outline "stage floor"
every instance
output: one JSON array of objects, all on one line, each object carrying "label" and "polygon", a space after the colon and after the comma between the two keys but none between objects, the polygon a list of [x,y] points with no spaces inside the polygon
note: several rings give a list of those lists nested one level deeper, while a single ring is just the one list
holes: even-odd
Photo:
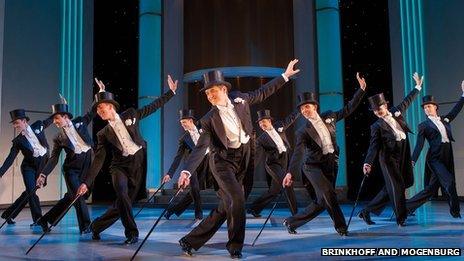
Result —
[{"label": "stage floor", "polygon": [[[277,209],[254,247],[250,245],[258,233],[270,208],[263,211],[263,218],[254,218],[247,214],[246,236],[243,257],[248,260],[298,260],[321,259],[321,248],[327,247],[342,248],[384,248],[389,247],[394,248],[453,247],[464,248],[464,219],[453,219],[448,212],[447,202],[428,203],[417,211],[415,216],[408,219],[406,227],[399,228],[394,221],[389,221],[391,211],[390,207],[379,217],[372,216],[377,225],[368,226],[356,216],[351,221],[349,237],[340,237],[333,228],[330,216],[325,212],[311,222],[298,229],[296,235],[288,234],[282,224],[283,219],[289,215],[288,209]],[[90,233],[80,237],[73,208],[57,227],[44,237],[36,247],[26,257],[25,252],[41,236],[41,228],[30,229],[29,225],[31,221],[29,209],[23,210],[14,225],[6,225],[0,232],[0,260],[128,260],[145,236],[162,210],[151,208],[143,210],[136,220],[140,231],[139,243],[129,246],[122,244],[125,239],[122,225],[119,221],[101,234],[101,241],[92,241]],[[184,256],[179,247],[178,240],[196,226],[192,211],[188,211],[178,219],[174,214],[169,221],[162,219],[138,255],[137,260],[230,260],[224,244],[227,240],[227,231],[224,225],[206,246],[195,253],[193,258]],[[90,206],[91,215],[94,219],[105,210],[105,206]],[[348,221],[352,205],[342,205],[343,211]],[[330,259],[364,259],[367,257],[332,257]],[[462,260],[462,257],[446,257],[447,260]],[[434,257],[419,258],[429,260]],[[385,257],[390,260],[398,257]],[[205,210],[205,215],[209,212]]]}]

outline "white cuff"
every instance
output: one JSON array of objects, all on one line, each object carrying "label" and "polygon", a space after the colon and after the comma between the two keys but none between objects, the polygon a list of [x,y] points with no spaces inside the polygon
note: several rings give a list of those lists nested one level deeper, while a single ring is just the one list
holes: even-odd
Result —
[{"label": "white cuff", "polygon": [[172,90],[171,90],[174,94],[175,96],[176,94],[176,92]]},{"label": "white cuff", "polygon": [[367,163],[364,163],[364,165],[366,165],[370,167],[371,167],[371,164]]},{"label": "white cuff", "polygon": [[104,92],[106,91],[103,89],[99,89],[99,93]]},{"label": "white cuff", "polygon": [[287,76],[284,75],[286,74],[282,73],[281,75],[284,79],[286,83],[287,81],[288,83],[289,79]]},{"label": "white cuff", "polygon": [[182,171],[181,172],[181,173],[189,175],[188,176],[189,179],[191,177],[191,173],[189,171],[185,170],[184,170]]},{"label": "white cuff", "polygon": [[421,90],[422,86],[420,86],[416,85],[415,87],[419,92]]}]

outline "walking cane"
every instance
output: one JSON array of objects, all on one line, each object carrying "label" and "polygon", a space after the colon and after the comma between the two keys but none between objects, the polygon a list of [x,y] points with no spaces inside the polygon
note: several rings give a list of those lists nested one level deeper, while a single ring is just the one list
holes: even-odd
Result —
[{"label": "walking cane", "polygon": [[135,215],[134,217],[135,219],[138,215],[144,208],[155,196],[163,187],[164,187],[165,183],[164,181],[161,185],[150,198],[146,201]]},{"label": "walking cane", "polygon": [[[20,203],[18,206],[19,207],[25,203],[29,198],[30,196],[36,192],[39,187],[36,186],[33,190],[29,193],[28,194]],[[8,217],[5,218],[5,220],[0,227],[0,229],[4,226],[11,217],[16,211],[16,209],[14,210],[10,213]]]},{"label": "walking cane", "polygon": [[367,175],[364,175],[364,176],[361,183],[360,187],[358,191],[356,200],[352,210],[351,213],[348,223],[347,228],[348,231],[349,226],[351,221],[356,207],[359,199],[360,194],[362,190],[365,180],[367,177]]},{"label": "walking cane", "polygon": [[26,255],[32,250],[45,235],[46,234],[50,232],[52,227],[55,227],[61,220],[74,204],[81,196],[81,194],[77,194],[73,200],[67,207],[60,215],[50,226],[48,231],[43,232],[43,233],[37,241],[30,247],[26,253]]},{"label": "walking cane", "polygon": [[278,199],[275,202],[267,218],[262,226],[260,231],[254,240],[251,246],[254,246],[257,240],[261,234],[265,227],[265,226],[273,213],[276,207],[282,196],[285,189],[286,188],[282,188],[279,195]]},{"label": "walking cane", "polygon": [[182,187],[179,187],[176,192],[176,194],[172,197],[168,203],[168,205],[163,211],[154,224],[142,242],[139,246],[136,251],[133,255],[130,260],[133,261],[136,256],[142,247],[143,245],[151,234],[161,219],[164,215],[167,210],[170,206],[174,198],[176,198],[182,190]]}]

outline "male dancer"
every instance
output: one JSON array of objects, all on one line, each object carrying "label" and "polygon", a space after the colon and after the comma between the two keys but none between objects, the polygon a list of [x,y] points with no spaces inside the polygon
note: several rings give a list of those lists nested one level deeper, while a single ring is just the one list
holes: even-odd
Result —
[{"label": "male dancer", "polygon": [[[360,78],[359,73],[356,76],[360,87],[351,100],[341,110],[335,111],[328,111],[318,114],[319,104],[315,94],[307,92],[299,95],[299,104],[297,105],[303,115],[307,120],[306,124],[299,129],[296,133],[296,143],[288,171],[282,183],[283,187],[288,187],[292,185],[293,176],[300,172],[302,164],[303,166],[303,172],[314,187],[317,199],[308,206],[302,211],[286,219],[283,223],[289,233],[293,234],[297,233],[295,229],[310,221],[325,210],[327,210],[334,223],[335,230],[342,236],[346,236],[348,233],[344,216],[338,203],[335,191],[335,185],[338,169],[339,148],[336,141],[336,123],[350,115],[357,107],[360,103],[365,93],[366,85],[364,78]],[[306,158],[303,165],[306,150]]]},{"label": "male dancer", "polygon": [[17,109],[10,112],[11,120],[12,125],[19,134],[12,140],[12,145],[9,154],[0,168],[0,178],[4,175],[6,171],[10,168],[19,152],[23,154],[24,158],[21,164],[21,171],[26,190],[16,199],[14,203],[5,210],[2,214],[2,218],[7,219],[8,224],[15,224],[13,220],[25,206],[28,202],[29,204],[32,217],[34,223],[30,225],[40,224],[44,231],[48,231],[48,227],[46,223],[42,222],[37,223],[42,216],[39,199],[36,193],[36,180],[40,172],[45,165],[48,159],[48,154],[49,146],[45,136],[44,130],[52,123],[52,118],[50,117],[43,121],[39,120],[30,125],[28,124],[29,118],[25,113],[25,109]]},{"label": "male dancer", "polygon": [[[197,143],[200,136],[200,131],[195,124],[194,110],[179,110],[180,118],[180,123],[185,132],[178,141],[178,149],[175,157],[167,173],[163,178],[163,183],[169,182],[173,176],[183,158],[187,159],[190,154]],[[179,217],[193,201],[195,212],[195,219],[199,220],[203,219],[203,214],[201,204],[200,192],[201,184],[204,184],[204,181],[208,172],[208,163],[209,157],[205,155],[205,157],[199,166],[196,170],[196,175],[192,175],[190,185],[190,192],[187,194],[175,204],[170,205],[164,216],[167,220],[174,213]]]},{"label": "male dancer", "polygon": [[187,161],[178,181],[179,187],[189,186],[189,178],[203,159],[208,148],[211,150],[210,163],[211,170],[219,186],[218,194],[221,199],[219,206],[210,212],[209,216],[202,220],[200,224],[179,241],[183,251],[188,255],[192,255],[192,249],[198,250],[213,236],[227,219],[229,241],[226,246],[232,258],[240,258],[244,240],[246,216],[245,211],[245,195],[239,180],[243,180],[241,176],[245,174],[250,163],[249,159],[250,153],[250,135],[253,129],[250,112],[250,106],[261,102],[281,88],[288,79],[300,71],[293,68],[299,60],[291,60],[283,74],[255,91],[246,93],[238,92],[230,93],[231,84],[225,81],[221,71],[210,71],[203,75],[204,87],[200,90],[205,92],[208,100],[214,107],[201,119],[201,126],[203,131],[195,148],[190,155]]},{"label": "male dancer", "polygon": [[461,110],[464,104],[464,80],[461,84],[462,94],[460,99],[449,113],[440,117],[438,114],[438,104],[432,95],[424,96],[422,106],[428,119],[419,124],[417,142],[412,157],[413,165],[417,160],[422,150],[425,140],[429,142],[429,147],[426,158],[426,168],[428,168],[431,174],[430,180],[424,189],[406,202],[408,213],[412,213],[437,192],[441,185],[443,191],[448,197],[451,216],[455,218],[461,218],[459,201],[456,189],[455,173],[454,166],[453,151],[451,143],[454,141],[451,130],[451,123],[456,117]]},{"label": "male dancer", "polygon": [[[73,200],[80,184],[93,159],[92,139],[87,126],[92,122],[94,115],[93,109],[84,115],[73,119],[73,115],[69,112],[69,108],[66,101],[62,96],[61,103],[52,105],[52,115],[54,123],[60,130],[53,140],[53,149],[49,160],[37,180],[37,186],[42,187],[46,179],[58,163],[61,151],[64,150],[66,155],[62,168],[67,190],[63,198],[44,215],[40,220],[52,224],[53,224],[61,214]],[[84,198],[80,197],[74,205],[76,212],[80,233],[90,233],[89,226],[91,222],[87,206]]]},{"label": "male dancer", "polygon": [[[247,211],[247,212],[255,217],[261,217],[260,212],[274,199],[278,196],[281,189],[282,182],[287,170],[290,150],[290,145],[285,132],[295,121],[299,117],[300,113],[299,111],[294,112],[286,117],[283,121],[276,121],[274,124],[269,110],[257,111],[259,125],[263,132],[256,141],[257,151],[264,153],[265,161],[265,168],[266,172],[272,179],[269,190],[255,200]],[[286,187],[286,194],[288,201],[291,214],[294,215],[297,213],[297,205],[295,193],[292,187]]]},{"label": "male dancer", "polygon": [[102,167],[107,154],[112,153],[112,158],[109,170],[112,176],[113,185],[117,198],[113,205],[101,216],[95,219],[92,223],[91,228],[94,240],[100,240],[100,233],[110,226],[120,218],[125,229],[125,234],[126,238],[125,244],[133,244],[137,242],[139,233],[132,212],[132,201],[134,201],[140,188],[142,179],[143,171],[144,154],[142,149],[146,148],[146,144],[141,135],[139,129],[139,124],[140,120],[150,115],[160,108],[173,97],[177,88],[177,81],[173,81],[168,75],[168,83],[170,90],[151,103],[139,109],[130,108],[119,114],[117,112],[119,105],[113,98],[113,94],[106,91],[103,82],[97,81],[101,91],[96,94],[93,108],[97,110],[97,114],[104,120],[108,121],[107,125],[97,133],[97,143],[95,151],[95,158],[90,167],[83,182],[78,190],[78,194],[82,195],[86,193]]},{"label": "male dancer", "polygon": [[416,83],[415,87],[404,99],[398,106],[394,107],[388,108],[388,103],[385,99],[383,93],[369,97],[369,101],[370,107],[379,119],[371,125],[371,133],[370,144],[363,167],[363,171],[365,175],[369,175],[375,159],[378,156],[383,176],[385,181],[385,185],[372,201],[360,212],[359,217],[363,219],[368,225],[375,224],[371,219],[369,213],[372,212],[378,215],[389,201],[393,202],[394,211],[396,215],[396,221],[399,227],[405,226],[405,221],[407,217],[405,194],[405,189],[409,187],[413,184],[413,176],[409,144],[407,133],[411,131],[402,115],[418,94],[421,89],[423,78],[416,73],[414,73],[413,77]]}]

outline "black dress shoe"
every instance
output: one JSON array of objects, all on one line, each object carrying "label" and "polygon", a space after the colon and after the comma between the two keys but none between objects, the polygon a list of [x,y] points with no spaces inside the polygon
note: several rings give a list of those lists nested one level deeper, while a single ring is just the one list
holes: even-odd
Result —
[{"label": "black dress shoe", "polygon": [[249,209],[248,208],[247,213],[253,215],[253,217],[257,218],[261,217],[261,214],[260,214],[254,210],[253,209]]},{"label": "black dress shoe", "polygon": [[81,230],[80,231],[81,236],[83,234],[88,234],[92,232],[91,228],[89,227],[91,226],[85,226],[87,227]]},{"label": "black dress shoe", "polygon": [[124,243],[127,245],[134,244],[138,242],[138,236],[132,236],[128,238],[127,238]]},{"label": "black dress shoe", "polygon": [[197,211],[199,212],[195,211],[195,219],[198,220],[202,220],[203,219],[203,215],[202,211]]},{"label": "black dress shoe", "polygon": [[398,227],[405,227],[406,225],[406,220],[399,220],[397,221]]},{"label": "black dress shoe", "polygon": [[96,232],[91,226],[90,229],[92,233],[92,240],[96,240],[97,241],[101,239],[100,234],[101,233]]},{"label": "black dress shoe", "polygon": [[346,227],[342,227],[340,228],[336,228],[337,233],[341,236],[348,236],[348,231]]},{"label": "black dress shoe", "polygon": [[12,225],[16,223],[15,221],[10,218],[9,218],[6,220],[7,224]]},{"label": "black dress shoe", "polygon": [[369,212],[361,211],[358,216],[368,225],[372,225],[376,224],[375,222],[371,220],[371,218]]},{"label": "black dress shoe", "polygon": [[237,250],[234,251],[233,250],[230,254],[230,257],[233,259],[240,259],[242,258],[242,254],[241,251]]},{"label": "black dress shoe", "polygon": [[37,224],[40,225],[44,233],[47,233],[51,231],[51,230],[48,225],[48,222],[47,221],[43,219],[39,219],[38,221],[37,219]]},{"label": "black dress shoe", "polygon": [[192,251],[192,247],[187,241],[184,237],[180,239],[179,242],[180,245],[182,250],[185,254],[185,255],[189,256],[193,256]]},{"label": "black dress shoe", "polygon": [[453,218],[457,218],[461,219],[462,218],[459,212],[452,212],[449,214],[451,214]]},{"label": "black dress shoe", "polygon": [[297,234],[296,230],[290,226],[290,225],[287,220],[284,220],[283,224],[286,228],[289,234]]},{"label": "black dress shoe", "polygon": [[166,214],[165,212],[164,217],[167,219],[165,220],[169,220],[171,216],[171,215],[174,213],[170,211],[166,211]]}]

